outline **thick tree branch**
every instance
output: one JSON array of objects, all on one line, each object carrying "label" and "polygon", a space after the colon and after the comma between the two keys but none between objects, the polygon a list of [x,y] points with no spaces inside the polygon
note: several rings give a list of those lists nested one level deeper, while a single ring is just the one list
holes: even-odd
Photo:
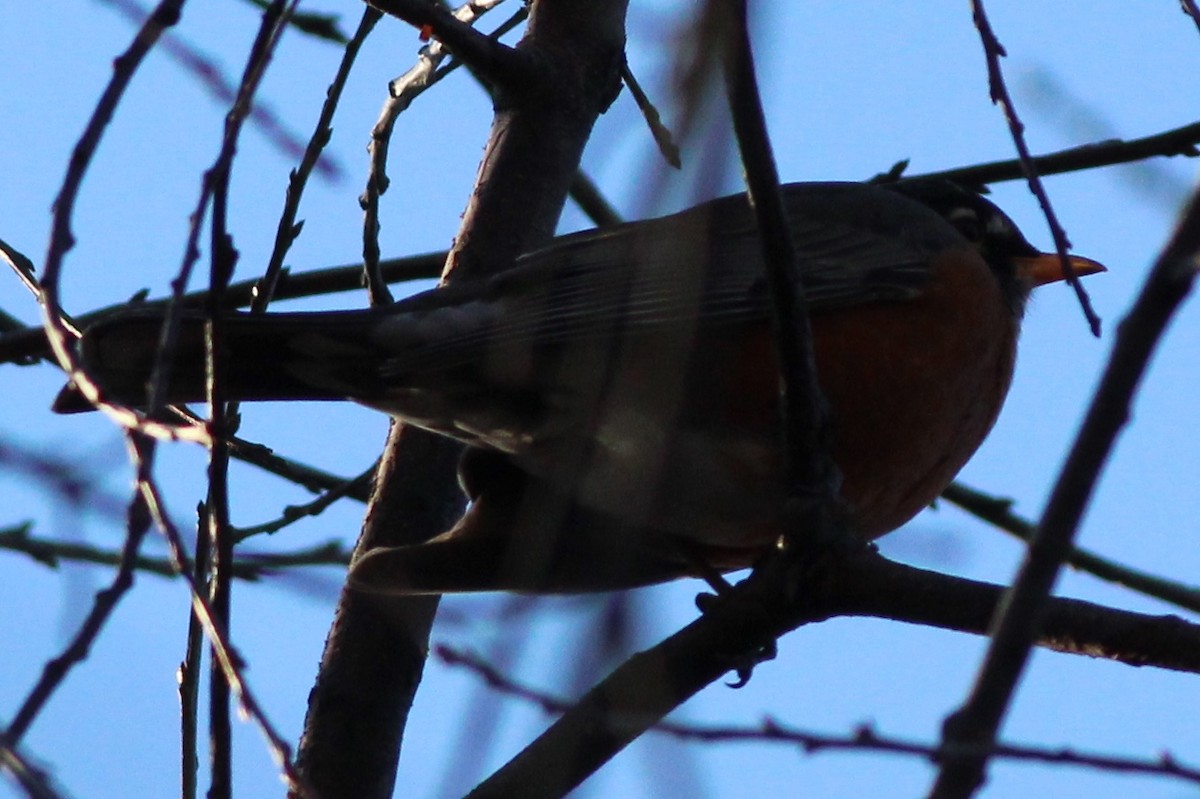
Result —
[{"label": "thick tree branch", "polygon": [[[619,89],[619,67],[623,56],[625,0],[579,4],[573,0],[544,0],[533,7],[526,35],[514,52],[499,46],[460,23],[439,22],[428,3],[376,3],[379,9],[390,12],[402,6],[419,6],[411,22],[429,26],[457,54],[503,89],[473,194],[443,276],[450,281],[492,274],[551,238],[594,121]],[[391,797],[406,714],[421,674],[436,597],[393,599],[346,591],[342,596],[310,703],[300,755],[301,768],[327,799],[341,796],[368,799]],[[356,552],[420,541],[448,527],[463,505],[454,477],[457,447],[442,439],[395,424],[389,438]],[[536,76],[526,68],[536,62]]]}]

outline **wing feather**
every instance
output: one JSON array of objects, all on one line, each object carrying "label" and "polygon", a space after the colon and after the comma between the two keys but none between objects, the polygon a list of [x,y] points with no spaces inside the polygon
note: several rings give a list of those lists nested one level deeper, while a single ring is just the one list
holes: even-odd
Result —
[{"label": "wing feather", "polygon": [[[710,328],[765,319],[769,312],[763,261],[753,214],[743,196],[733,196],[668,217],[566,236],[544,249],[524,256],[516,267],[480,286],[464,284],[428,292],[395,305],[394,325],[381,325],[380,343],[397,353],[383,367],[385,376],[440,367],[452,368],[478,358],[481,348],[550,347],[597,336],[633,335],[693,325]],[[903,302],[918,294],[928,279],[928,254],[934,246],[966,241],[931,209],[885,189],[861,184],[794,184],[784,188],[805,295],[814,316],[838,308],[873,302]]]}]

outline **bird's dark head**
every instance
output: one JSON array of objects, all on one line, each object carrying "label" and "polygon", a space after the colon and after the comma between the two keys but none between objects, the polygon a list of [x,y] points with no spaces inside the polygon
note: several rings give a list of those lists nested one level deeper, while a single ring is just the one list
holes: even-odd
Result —
[{"label": "bird's dark head", "polygon": [[[996,274],[1014,311],[1020,314],[1031,290],[1035,287],[1066,279],[1058,254],[1042,252],[1030,243],[1010,217],[978,192],[946,180],[909,180],[885,185],[889,189],[922,203],[937,212],[977,249]],[[1069,260],[1076,274],[1082,276],[1106,271],[1106,267],[1095,261],[1078,255],[1070,255]]]}]

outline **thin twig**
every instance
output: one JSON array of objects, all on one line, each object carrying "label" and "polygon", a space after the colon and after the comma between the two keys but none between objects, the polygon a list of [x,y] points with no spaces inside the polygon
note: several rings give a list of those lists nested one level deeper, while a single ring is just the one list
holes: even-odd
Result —
[{"label": "thin twig", "polygon": [[258,525],[235,528],[234,533],[238,543],[256,535],[275,533],[303,518],[318,516],[339,499],[355,496],[363,496],[369,489],[378,464],[374,464],[369,469],[333,488],[323,493],[308,503],[286,506],[278,518]]},{"label": "thin twig", "polygon": [[[1089,143],[1034,157],[1032,162],[1039,175],[1060,174],[1134,162],[1154,157],[1195,157],[1200,154],[1196,147],[1200,140],[1200,122],[1187,125],[1147,136],[1128,140],[1113,139]],[[1018,159],[1008,159],[947,170],[913,175],[914,179],[944,179],[971,185],[978,185],[1020,179],[1024,177],[1022,162]]]},{"label": "thin twig", "polygon": [[427,0],[366,0],[370,5],[389,15],[396,17],[420,29],[427,29],[432,36],[442,41],[458,57],[493,80],[516,92],[527,92],[539,90],[545,78],[527,54],[502,44],[457,18],[453,12]]},{"label": "thin twig", "polygon": [[346,82],[362,45],[381,16],[377,10],[366,7],[353,37],[347,42],[336,73],[326,92],[326,96],[312,135],[307,144],[299,164],[290,174],[283,207],[277,227],[275,240],[267,266],[254,291],[250,310],[259,312],[264,310],[275,295],[275,290],[283,270],[284,260],[293,242],[300,233],[304,222],[297,223],[296,218],[304,189],[313,170],[321,161],[322,154],[332,135],[332,122]]},{"label": "thin twig", "polygon": [[[209,538],[212,559],[209,583],[209,600],[217,630],[231,630],[234,536],[230,519],[228,477],[229,453],[223,443],[236,429],[235,409],[227,407],[228,391],[225,372],[223,294],[233,275],[238,256],[228,229],[228,192],[237,143],[253,104],[254,97],[298,0],[274,0],[263,14],[260,28],[250,49],[236,97],[226,115],[220,150],[212,167],[205,174],[190,237],[194,235],[201,219],[206,195],[211,196],[212,207],[210,276],[204,342],[206,373],[205,387],[212,443],[209,449],[208,490],[201,533]],[[213,649],[209,691],[210,799],[231,799],[233,792],[231,693],[233,681],[226,669],[215,667],[221,662],[216,643],[209,641]],[[178,315],[169,312],[158,367],[175,354],[169,339],[171,329],[178,329]],[[150,414],[154,414],[165,394],[165,376],[161,388],[152,375]],[[187,285],[187,259],[174,286],[178,294]],[[310,154],[314,161],[321,148],[312,147]],[[256,299],[265,304],[268,297],[260,295]]]},{"label": "thin twig", "polygon": [[[301,272],[283,271],[275,288],[275,301],[323,295],[361,288],[363,264],[349,264]],[[53,358],[42,327],[14,327],[10,325],[4,335],[0,335],[0,363],[27,361],[36,358]],[[390,283],[437,278],[446,257],[446,251],[380,260],[380,273]],[[224,297],[228,308],[247,307],[252,302],[259,278],[231,283]],[[78,329],[86,329],[91,323],[132,308],[130,302],[123,302],[80,315],[75,320]],[[208,289],[187,292],[178,300],[183,308],[202,308],[208,300]],[[164,308],[173,300],[168,297],[148,300],[138,299],[133,301],[132,306],[141,309]]]},{"label": "thin twig", "polygon": [[653,138],[660,152],[669,165],[677,169],[682,167],[680,151],[670,131],[662,121],[660,113],[650,100],[633,74],[626,58],[622,65],[622,79],[632,95],[650,130]]},{"label": "thin twig", "polygon": [[67,321],[59,299],[59,279],[66,253],[76,244],[70,223],[83,179],[101,139],[138,67],[166,29],[178,21],[183,0],[163,0],[141,27],[127,50],[114,61],[113,75],[101,95],[83,133],[74,148],[67,172],[55,201],[51,233],[42,278],[34,288],[42,308],[44,330],[51,348],[60,365],[85,397],[123,428],[166,440],[188,439],[206,441],[204,432],[195,428],[180,429],[144,419],[130,409],[109,403],[102,398],[100,388],[84,373],[72,345],[79,332]]},{"label": "thin twig", "polygon": [[[829,751],[843,751],[908,755],[938,763],[947,753],[939,746],[880,734],[869,724],[861,724],[852,734],[836,735],[801,730],[768,718],[760,726],[702,725],[662,720],[650,727],[648,732],[667,735],[685,741],[705,743],[779,743],[798,746],[807,754]],[[1001,743],[987,750],[987,754],[1010,761],[1063,765],[1128,774],[1137,774],[1176,778],[1200,785],[1200,768],[1185,765],[1167,752],[1155,759],[1148,759],[1080,752],[1066,748],[1053,748]],[[546,714],[557,716],[572,710],[576,703],[523,684],[504,674],[489,661],[471,652],[465,652],[446,645],[437,645],[434,654],[447,665],[463,667],[478,677],[491,689],[534,705]]]},{"label": "thin twig", "polygon": [[[181,705],[180,722],[181,774],[181,791],[184,799],[195,799],[200,767],[200,716],[199,705],[201,681],[203,677],[204,627],[189,605],[186,626],[184,656],[177,675]],[[206,505],[198,503],[196,514],[196,550],[190,574],[193,586],[202,586],[208,583],[212,561],[210,537],[202,533],[208,526]],[[180,576],[184,575],[172,565],[173,571]]]},{"label": "thin twig", "polygon": [[991,27],[982,0],[971,0],[974,21],[981,38],[986,59],[991,101],[1000,106],[1010,130],[1029,188],[1038,200],[1048,224],[1064,274],[1073,290],[1092,332],[1097,338],[1100,334],[1100,320],[1070,261],[1069,252],[1071,245],[1045,191],[1024,137],[1024,125],[1019,118],[1003,77],[999,60],[1007,54]]},{"label": "thin twig", "polygon": [[[1074,547],[1066,562],[1073,567],[1101,579],[1200,614],[1200,588],[1184,584],[1142,571],[1100,556],[1082,548]],[[1036,532],[1036,525],[1012,511],[1012,500],[986,494],[956,481],[943,491],[942,497],[980,519],[1028,543]]]},{"label": "thin twig", "polygon": [[1192,19],[1198,30],[1200,30],[1200,8],[1194,0],[1180,0],[1181,7],[1184,13]]},{"label": "thin twig", "polygon": [[[267,740],[269,748],[292,790],[309,799],[317,799],[317,795],[299,773],[292,762],[290,745],[268,719],[242,674],[242,659],[228,640],[224,630],[218,626],[210,604],[204,595],[202,586],[188,576],[193,615],[202,626],[218,663],[246,715],[251,718]],[[189,575],[189,561],[181,534],[165,513],[165,506],[157,487],[147,474],[139,474],[137,489],[155,524],[165,536],[174,568],[181,574]]]},{"label": "thin twig", "polygon": [[[380,255],[378,236],[380,230],[379,201],[391,184],[386,169],[392,134],[399,116],[410,107],[414,100],[452,71],[454,64],[445,69],[438,69],[451,53],[441,41],[434,40],[419,50],[417,63],[404,74],[388,83],[389,95],[370,134],[368,178],[359,202],[364,211],[363,232],[363,272],[372,305],[386,305],[392,303],[392,296],[379,269]],[[500,1],[488,0],[485,2],[468,2],[451,13],[453,18],[469,26]],[[523,19],[528,12],[523,8],[514,19]]]},{"label": "thin twig", "polygon": [[[58,568],[62,561],[119,567],[123,553],[80,543],[38,537],[30,534],[31,524],[22,524],[0,530],[0,549],[23,554],[50,568]],[[266,576],[288,568],[311,566],[344,566],[348,564],[350,555],[337,540],[298,550],[275,553],[251,553],[238,555],[231,566],[234,578],[254,583]],[[174,578],[179,576],[169,559],[138,555],[132,565],[136,571],[160,577]]]},{"label": "thin twig", "polygon": [[[59,362],[91,400],[99,401],[99,392],[80,370],[78,361],[71,348],[75,333],[64,320],[59,295],[59,279],[66,253],[75,245],[71,226],[74,207],[82,182],[101,139],[138,67],[165,29],[178,21],[182,0],[164,0],[147,19],[126,51],[115,60],[113,72],[76,146],[54,206],[51,235],[45,260],[45,274],[35,289],[42,307],[45,332]],[[117,604],[132,583],[134,562],[148,526],[145,504],[136,498],[129,506],[122,562],[110,586],[98,594],[87,617],[63,653],[47,663],[38,682],[26,698],[6,733],[10,742],[16,744],[72,667],[82,661]],[[128,409],[104,406],[104,410],[128,429],[148,428]]]},{"label": "thin twig", "polygon": [[117,572],[108,587],[98,592],[88,614],[62,653],[45,664],[41,677],[22,703],[4,734],[13,745],[20,742],[25,733],[70,671],[87,658],[91,647],[119,602],[132,585],[140,548],[149,527],[149,519],[143,502],[136,496],[128,511],[126,535],[119,560]]},{"label": "thin twig", "polygon": [[[158,47],[190,74],[195,83],[207,91],[216,103],[226,104],[236,97],[236,86],[225,76],[221,61],[198,50],[179,36],[166,35]],[[250,111],[250,120],[265,137],[288,158],[294,157],[302,151],[301,139],[268,103],[260,99]],[[313,14],[304,15],[298,14],[289,21],[297,29],[344,43],[346,38],[336,33],[335,17]],[[134,24],[140,24],[147,16],[146,8],[133,0],[100,0],[116,9],[121,15]],[[340,180],[344,175],[344,168],[334,159],[323,157],[317,165],[317,169],[327,180]],[[266,9],[266,0],[261,0],[261,8]]]}]

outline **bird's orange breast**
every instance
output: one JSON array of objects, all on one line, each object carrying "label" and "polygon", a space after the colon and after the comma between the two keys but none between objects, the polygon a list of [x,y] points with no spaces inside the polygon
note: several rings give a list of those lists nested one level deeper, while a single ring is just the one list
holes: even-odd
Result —
[{"label": "bird's orange breast", "polygon": [[[900,526],[933,501],[977,449],[993,425],[1008,389],[1014,363],[1018,324],[989,268],[974,251],[960,250],[935,259],[929,289],[911,302],[866,305],[817,314],[811,319],[819,382],[833,412],[833,456],[843,475],[842,495],[851,508],[856,533],[866,538],[878,537]],[[778,408],[779,377],[772,334],[760,324],[701,342],[704,362],[696,367],[700,379],[693,385],[692,416],[707,418],[716,438],[724,430],[727,441],[758,442],[758,458],[742,458],[729,446],[726,477],[752,495],[761,489],[758,483],[783,477],[777,446],[782,436]],[[765,518],[748,519],[740,534],[729,528],[711,530],[706,542],[719,549],[751,552],[782,532]]]}]

